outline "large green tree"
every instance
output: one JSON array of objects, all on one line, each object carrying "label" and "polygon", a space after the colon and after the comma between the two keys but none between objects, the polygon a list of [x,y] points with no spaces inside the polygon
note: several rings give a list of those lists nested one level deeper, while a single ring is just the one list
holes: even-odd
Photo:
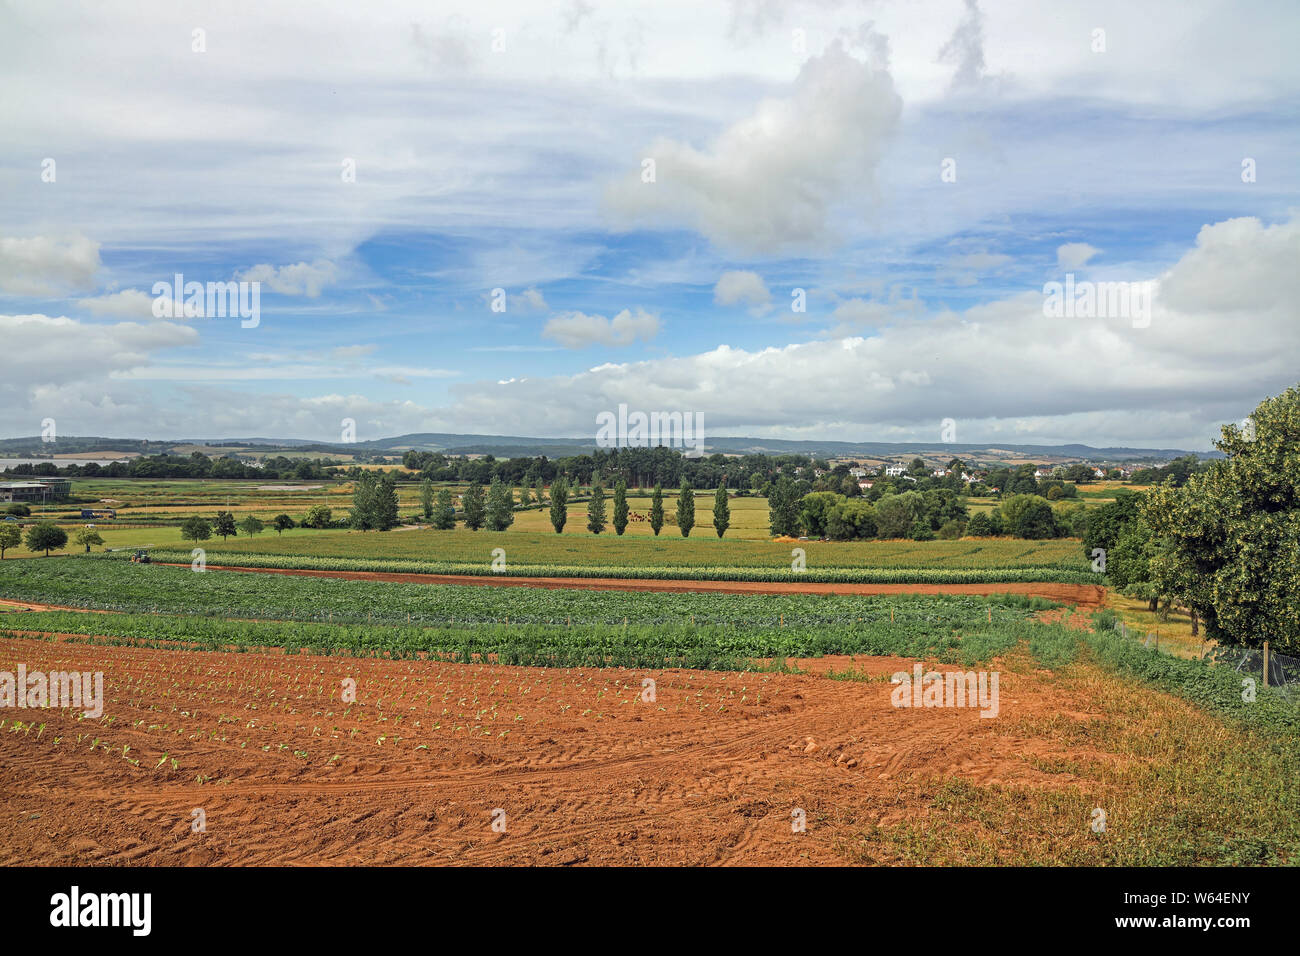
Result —
[{"label": "large green tree", "polygon": [[89,553],[93,545],[103,545],[104,541],[102,537],[95,528],[87,527],[76,530],[74,534],[74,539],[79,546],[84,546],[85,552]]},{"label": "large green tree", "polygon": [[695,509],[694,492],[689,483],[684,479],[679,492],[676,514],[676,518],[679,529],[684,538],[688,537],[695,524]]},{"label": "large green tree", "polygon": [[627,497],[627,486],[624,479],[619,478],[614,489],[612,524],[617,535],[623,535],[629,521],[629,509]]},{"label": "large green tree", "polygon": [[606,521],[605,492],[602,485],[598,481],[594,487],[588,503],[588,530],[597,535],[605,531]]},{"label": "large green tree", "polygon": [[427,477],[422,480],[420,487],[420,498],[422,514],[425,520],[430,520],[433,518],[434,496],[434,491],[432,481]]},{"label": "large green tree", "polygon": [[328,506],[321,504],[315,504],[310,507],[302,521],[302,527],[321,529],[329,527],[332,522],[332,511]]},{"label": "large green tree", "polygon": [[552,483],[550,495],[550,520],[556,533],[561,534],[567,521],[567,514],[568,488],[566,479],[558,477]]},{"label": "large green tree", "polygon": [[395,479],[390,475],[384,475],[376,487],[374,503],[374,525],[378,530],[387,531],[400,524],[399,513],[399,505]]},{"label": "large green tree", "polygon": [[489,489],[487,507],[487,527],[493,531],[506,531],[514,521],[514,501],[512,489],[498,478],[494,478]]},{"label": "large green tree", "polygon": [[353,497],[353,504],[350,512],[349,523],[353,529],[364,531],[377,527],[377,480],[373,472],[363,471],[354,482]]},{"label": "large green tree", "polygon": [[480,484],[471,483],[462,496],[462,505],[464,513],[464,524],[466,528],[477,531],[483,527],[486,517],[486,507],[483,488]]},{"label": "large green tree", "polygon": [[727,488],[721,483],[716,491],[713,510],[713,524],[719,538],[722,538],[729,527],[730,515]]},{"label": "large green tree", "polygon": [[213,521],[213,532],[223,538],[223,543],[229,536],[237,536],[237,529],[235,519],[232,513],[228,511],[218,511]]},{"label": "large green tree", "polygon": [[771,487],[768,497],[770,530],[773,537],[789,536],[794,537],[798,536],[800,529],[799,521],[800,501],[795,482],[786,476],[781,476]]},{"label": "large green tree", "polygon": [[662,484],[656,484],[654,488],[650,513],[650,523],[654,536],[658,536],[664,524],[665,517]]},{"label": "large green tree", "polygon": [[44,551],[47,558],[50,551],[61,548],[67,543],[68,537],[66,532],[52,521],[41,521],[32,525],[27,529],[25,539],[27,549],[33,552]]},{"label": "large green tree", "polygon": [[455,527],[455,513],[453,497],[449,488],[444,487],[438,490],[432,514],[432,522],[435,529],[442,530],[449,530]]},{"label": "large green tree", "polygon": [[1258,646],[1266,639],[1280,652],[1300,655],[1300,385],[1259,404],[1246,427],[1224,426],[1216,446],[1227,458],[1211,463],[1206,471],[1191,475],[1180,489],[1171,481],[1155,486],[1147,494],[1141,508],[1142,517],[1160,539],[1151,562],[1155,579],[1181,604],[1200,614],[1209,637],[1225,643]]},{"label": "large green tree", "polygon": [[801,500],[799,515],[799,525],[809,536],[820,538],[827,534],[827,526],[829,511],[840,501],[845,500],[844,496],[831,492],[814,492],[807,495]]},{"label": "large green tree", "polygon": [[4,552],[19,545],[22,539],[22,533],[20,528],[16,523],[10,522],[0,523],[0,559],[4,558]]},{"label": "large green tree", "polygon": [[211,537],[212,528],[208,519],[196,515],[185,520],[181,526],[180,532],[182,539],[196,542],[207,540]]}]

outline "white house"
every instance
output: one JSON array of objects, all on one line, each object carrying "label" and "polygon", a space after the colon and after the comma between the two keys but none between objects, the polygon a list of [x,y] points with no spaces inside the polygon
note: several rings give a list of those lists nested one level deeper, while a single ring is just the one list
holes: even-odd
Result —
[{"label": "white house", "polygon": [[907,467],[901,464],[890,464],[885,467],[885,475],[888,477],[900,477],[906,475]]}]

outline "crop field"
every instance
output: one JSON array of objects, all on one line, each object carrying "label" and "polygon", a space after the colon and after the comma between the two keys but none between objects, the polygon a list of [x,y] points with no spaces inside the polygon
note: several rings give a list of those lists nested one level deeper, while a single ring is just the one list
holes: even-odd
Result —
[{"label": "crop field", "polygon": [[[793,548],[803,549],[808,572],[836,569],[906,569],[1088,571],[1089,566],[1077,539],[1034,541],[1004,538],[923,541],[797,542],[723,538],[695,533],[690,539],[664,535],[659,538],[575,535],[510,530],[505,532],[456,530],[448,531],[421,529],[386,532],[326,531],[296,528],[281,535],[268,531],[254,537],[212,538],[200,544],[214,562],[222,555],[255,555],[336,560],[320,567],[368,567],[367,561],[421,562],[430,564],[475,565],[487,570],[494,560],[493,549],[504,548],[507,569],[555,567],[678,569],[716,567],[791,570]],[[114,529],[111,525],[99,524],[105,548],[120,549],[147,547],[188,554],[195,544],[182,540],[178,527]],[[285,560],[280,566],[314,566]]]},{"label": "crop field", "polygon": [[[647,593],[615,590],[597,591],[417,584],[213,571],[194,573],[189,567],[143,566],[107,559],[32,560],[0,562],[0,594],[11,600],[101,610],[339,623],[442,624],[538,623],[663,624],[795,625],[807,620],[845,626],[862,619],[890,615],[890,608],[856,596],[792,594]],[[916,598],[927,625],[943,625],[949,612],[961,607],[966,615],[984,616],[989,599],[957,598]],[[1001,601],[1016,608],[1024,600],[1008,597]]]},{"label": "crop field", "polygon": [[[47,633],[110,644],[236,651],[272,648],[326,654],[399,658],[438,658],[469,663],[503,663],[539,666],[636,666],[742,670],[761,660],[850,654],[923,656],[971,666],[1015,645],[1034,629],[1032,613],[1052,606],[1049,601],[1011,596],[984,598],[873,598],[855,602],[831,601],[824,606],[785,599],[703,595],[683,609],[700,612],[683,617],[668,616],[664,607],[645,609],[658,617],[626,615],[624,626],[592,600],[558,603],[546,599],[557,592],[532,593],[533,602],[519,601],[505,589],[492,594],[476,593],[481,603],[463,608],[445,606],[407,624],[390,623],[396,615],[355,623],[308,622],[291,618],[246,620],[156,613],[88,614],[68,611],[0,615],[0,630],[16,633]],[[512,614],[488,619],[487,610],[507,608]]]},{"label": "crop field", "polygon": [[[135,864],[887,864],[1262,865],[1300,863],[1300,703],[1267,687],[1251,705],[1242,703],[1239,673],[1151,651],[1084,617],[1106,599],[1075,541],[773,542],[764,537],[556,535],[548,531],[304,531],[204,541],[208,569],[194,572],[189,543],[164,539],[173,527],[106,530],[109,547],[148,534],[155,564],[131,564],[122,553],[0,560],[0,670],[102,672],[103,715],[56,708],[0,710],[0,862]],[[899,708],[894,679],[915,669],[997,674],[996,714],[970,706]],[[492,548],[505,548],[507,574],[492,580]],[[791,548],[805,548],[807,571],[790,570]],[[1106,832],[1091,829],[1095,807],[1106,807]],[[195,809],[204,812],[206,832],[191,829]]]},{"label": "crop field", "polygon": [[553,533],[455,531],[357,532],[318,532],[277,540],[272,536],[204,542],[209,551],[419,560],[490,564],[492,548],[505,547],[507,564],[671,567],[678,566],[734,566],[790,569],[794,547],[804,550],[808,567],[897,567],[1006,568],[1026,566],[1084,570],[1088,565],[1077,540],[1028,541],[1016,539],[990,539],[951,541],[774,542],[770,540],[735,540],[697,533],[688,539],[666,534],[648,540],[610,535],[558,536]]},{"label": "crop field", "polygon": [[[1300,790],[1295,771],[1294,710],[1268,696],[1253,725],[1169,694],[1179,680],[1194,680],[1210,704],[1237,696],[1234,674],[1207,685],[1191,661],[1164,663],[1110,638],[1026,618],[1027,606],[995,605],[1003,620],[981,627],[973,608],[939,602],[940,625],[957,624],[953,643],[902,640],[857,654],[738,670],[660,668],[641,663],[542,667],[397,655],[216,652],[310,631],[215,621],[186,645],[186,618],[6,614],[6,630],[75,630],[74,637],[0,636],[0,667],[104,673],[104,714],[91,718],[67,710],[5,711],[0,728],[0,862],[200,865],[295,863],[772,864],[817,863],[1161,865],[1294,863],[1300,850]],[[920,660],[997,668],[1003,681],[997,720],[963,708],[899,709],[891,705],[890,675]],[[927,612],[905,601],[894,603],[917,626]],[[1088,826],[1097,805],[1109,812],[1104,834]],[[1016,840],[1001,832],[1014,812]],[[192,828],[196,809],[204,814],[205,832]]]}]

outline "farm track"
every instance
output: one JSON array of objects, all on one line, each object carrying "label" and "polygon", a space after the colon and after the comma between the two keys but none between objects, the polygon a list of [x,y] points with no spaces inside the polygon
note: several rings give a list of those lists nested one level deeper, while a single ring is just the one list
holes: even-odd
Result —
[{"label": "farm track", "polygon": [[[916,793],[917,782],[957,778],[979,786],[1049,789],[1087,783],[1068,773],[1044,773],[1038,761],[1111,761],[1117,757],[1020,731],[1016,722],[1070,713],[1081,706],[1035,674],[1003,673],[1000,720],[984,720],[972,709],[897,709],[890,704],[888,682],[829,681],[812,675],[606,669],[545,670],[504,666],[198,652],[183,655],[142,648],[92,646],[0,638],[0,669],[102,670],[107,723],[56,710],[10,710],[0,743],[0,864],[197,865],[334,864],[836,864],[870,827],[924,819],[928,806]],[[818,663],[880,675],[910,668],[910,659],[836,657]],[[346,677],[357,681],[357,704],[342,705],[338,690]],[[807,833],[791,832],[792,809],[807,811]],[[192,809],[207,813],[207,833],[191,833]],[[657,681],[655,703],[639,700],[645,676]],[[493,809],[507,813],[507,833],[491,831]],[[43,731],[12,731],[13,719],[47,724]]]},{"label": "farm track", "polygon": [[[1022,582],[979,584],[891,584],[704,581],[604,578],[588,578],[448,575],[405,573],[256,568],[207,564],[208,570],[334,578],[350,580],[443,585],[530,587],[537,588],[682,593],[786,594],[879,595],[915,594],[989,595],[1013,593],[1038,597],[1091,610],[1098,610],[1105,604],[1105,587],[1096,585]],[[177,567],[188,567],[181,564],[168,564]]]}]

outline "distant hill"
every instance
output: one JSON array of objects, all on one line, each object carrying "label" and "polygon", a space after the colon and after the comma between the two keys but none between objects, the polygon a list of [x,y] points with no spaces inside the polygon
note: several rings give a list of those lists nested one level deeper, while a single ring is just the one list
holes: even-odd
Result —
[{"label": "distant hill", "polygon": [[[505,457],[537,456],[562,457],[597,451],[594,439],[530,437],[449,433],[416,433],[353,443],[317,442],[305,439],[246,438],[155,440],[67,436],[45,445],[38,436],[0,439],[0,457],[47,457],[52,454],[78,454],[107,451],[133,452],[147,455],[205,446],[211,454],[235,453],[266,456],[280,451],[326,455],[399,455],[408,449],[461,455],[472,454]],[[710,436],[704,443],[707,454],[795,454],[829,458],[855,458],[870,462],[910,458],[939,459],[958,457],[987,462],[1025,460],[1043,464],[1082,461],[1131,462],[1160,462],[1191,454],[1203,459],[1222,457],[1219,451],[1118,447],[1096,447],[1075,443],[1059,445],[988,443],[893,442],[853,442],[822,440],[790,440],[746,437]]]}]

